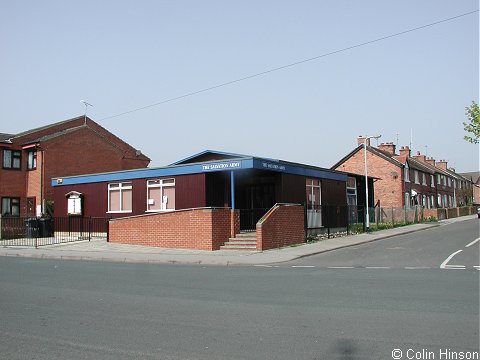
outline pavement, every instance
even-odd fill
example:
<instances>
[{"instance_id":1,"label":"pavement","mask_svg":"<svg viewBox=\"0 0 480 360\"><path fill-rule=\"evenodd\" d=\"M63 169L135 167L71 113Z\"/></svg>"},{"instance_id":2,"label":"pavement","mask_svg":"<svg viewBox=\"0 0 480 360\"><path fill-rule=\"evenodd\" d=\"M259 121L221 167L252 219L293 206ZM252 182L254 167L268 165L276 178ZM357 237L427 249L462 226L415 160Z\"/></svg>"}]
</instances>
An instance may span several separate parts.
<instances>
[{"instance_id":1,"label":"pavement","mask_svg":"<svg viewBox=\"0 0 480 360\"><path fill-rule=\"evenodd\" d=\"M230 266L235 265L263 265L291 261L296 259L347 247L354 246L397 236L430 229L436 227L477 218L477 214L439 221L434 223L414 224L397 228L322 240L317 242L264 251L226 250L211 251L178 249L172 249L112 243L102 240L80 241L72 243L50 245L37 248L8 246L0 247L0 256L51 259L137 263L176 264Z\"/></svg>"}]
</instances>

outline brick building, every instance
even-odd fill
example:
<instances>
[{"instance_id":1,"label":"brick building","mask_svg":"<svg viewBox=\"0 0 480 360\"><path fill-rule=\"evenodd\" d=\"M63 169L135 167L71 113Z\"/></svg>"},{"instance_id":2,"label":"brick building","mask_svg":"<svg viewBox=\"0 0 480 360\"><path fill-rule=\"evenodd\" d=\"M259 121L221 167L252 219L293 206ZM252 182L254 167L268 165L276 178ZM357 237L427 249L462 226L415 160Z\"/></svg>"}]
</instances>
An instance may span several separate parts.
<instances>
[{"instance_id":1,"label":"brick building","mask_svg":"<svg viewBox=\"0 0 480 360\"><path fill-rule=\"evenodd\" d=\"M312 231L330 228L346 228L349 219L347 201L364 205L365 183L364 177L328 169L273 159L207 150L164 167L52 178L55 196L55 217L105 217L114 218L110 222L110 241L167 247L193 248L215 250L220 248L227 241L229 236L236 237L241 232L256 232L256 249L262 249L302 242L304 238L304 227ZM369 186L373 193L373 183L370 177ZM293 234L288 232L292 229L296 229Z\"/></svg>"},{"instance_id":2,"label":"brick building","mask_svg":"<svg viewBox=\"0 0 480 360\"><path fill-rule=\"evenodd\" d=\"M404 207L410 208L414 205L420 205L426 208L449 207L455 207L468 201L468 197L462 196L462 200L457 198L457 193L468 194L462 189L468 189L472 187L471 183L453 170L449 169L445 160L436 162L433 158L429 158L419 153L413 157L409 146L401 147L397 154L396 147L393 143L383 143L376 147L372 147L368 138L366 144L368 168L368 175L377 178L374 184L375 196L375 203L383 207L399 208ZM358 146L333 166L332 169L359 174L364 174L364 147L365 137L359 136L357 140Z\"/></svg>"},{"instance_id":3,"label":"brick building","mask_svg":"<svg viewBox=\"0 0 480 360\"><path fill-rule=\"evenodd\" d=\"M15 134L0 134L0 160L2 164L0 171L0 186L1 212L2 216L38 216L46 211L45 207L46 201L53 200L53 190L50 179L60 175L74 175L104 171L111 171L144 168L148 166L150 159L134 148L108 131L104 128L87 117L83 116Z\"/></svg>"}]
</instances>

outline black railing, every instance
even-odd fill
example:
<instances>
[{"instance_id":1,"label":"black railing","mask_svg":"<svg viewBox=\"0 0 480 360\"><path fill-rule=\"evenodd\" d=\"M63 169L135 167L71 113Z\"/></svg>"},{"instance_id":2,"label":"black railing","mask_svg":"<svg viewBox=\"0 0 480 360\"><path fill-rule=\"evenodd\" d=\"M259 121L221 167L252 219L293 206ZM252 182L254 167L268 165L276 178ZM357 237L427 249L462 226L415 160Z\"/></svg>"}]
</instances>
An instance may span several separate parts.
<instances>
[{"instance_id":1,"label":"black railing","mask_svg":"<svg viewBox=\"0 0 480 360\"><path fill-rule=\"evenodd\" d=\"M9 246L39 246L86 240L90 240L93 238L99 238L108 239L108 224L109 218L91 217L66 217L44 218L4 217L0 218L0 245Z\"/></svg>"},{"instance_id":2,"label":"black railing","mask_svg":"<svg viewBox=\"0 0 480 360\"><path fill-rule=\"evenodd\" d=\"M240 230L243 232L252 232L256 231L256 225L259 220L265 215L269 208L256 208L252 209L240 209Z\"/></svg>"}]
</instances>

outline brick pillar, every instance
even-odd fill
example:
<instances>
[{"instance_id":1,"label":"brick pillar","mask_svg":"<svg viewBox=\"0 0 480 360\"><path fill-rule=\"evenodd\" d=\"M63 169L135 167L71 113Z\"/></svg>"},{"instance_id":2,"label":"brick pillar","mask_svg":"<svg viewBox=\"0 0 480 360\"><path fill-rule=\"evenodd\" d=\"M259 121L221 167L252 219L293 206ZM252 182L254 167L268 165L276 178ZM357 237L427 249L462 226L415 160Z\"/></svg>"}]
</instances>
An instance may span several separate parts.
<instances>
[{"instance_id":1,"label":"brick pillar","mask_svg":"<svg viewBox=\"0 0 480 360\"><path fill-rule=\"evenodd\" d=\"M240 211L238 210L233 210L233 208L230 212L230 226L231 232L230 230L231 236L232 238L236 236L240 231Z\"/></svg>"}]
</instances>

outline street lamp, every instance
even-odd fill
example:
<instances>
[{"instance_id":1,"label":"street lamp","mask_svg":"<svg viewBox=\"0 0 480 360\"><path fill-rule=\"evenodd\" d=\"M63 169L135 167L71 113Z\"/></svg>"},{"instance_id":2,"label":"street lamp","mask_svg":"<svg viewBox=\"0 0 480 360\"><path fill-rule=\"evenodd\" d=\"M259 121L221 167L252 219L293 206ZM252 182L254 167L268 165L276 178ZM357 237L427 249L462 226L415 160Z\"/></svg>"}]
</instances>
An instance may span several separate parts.
<instances>
[{"instance_id":1,"label":"street lamp","mask_svg":"<svg viewBox=\"0 0 480 360\"><path fill-rule=\"evenodd\" d=\"M366 136L364 139L364 155L365 175L365 191L366 197L365 201L366 207L366 214L365 231L368 232L369 230L369 205L368 201L369 197L368 190L368 174L367 153L367 140L372 139L372 138L377 139L381 137L381 135L377 135L375 136Z\"/></svg>"}]
</instances>

